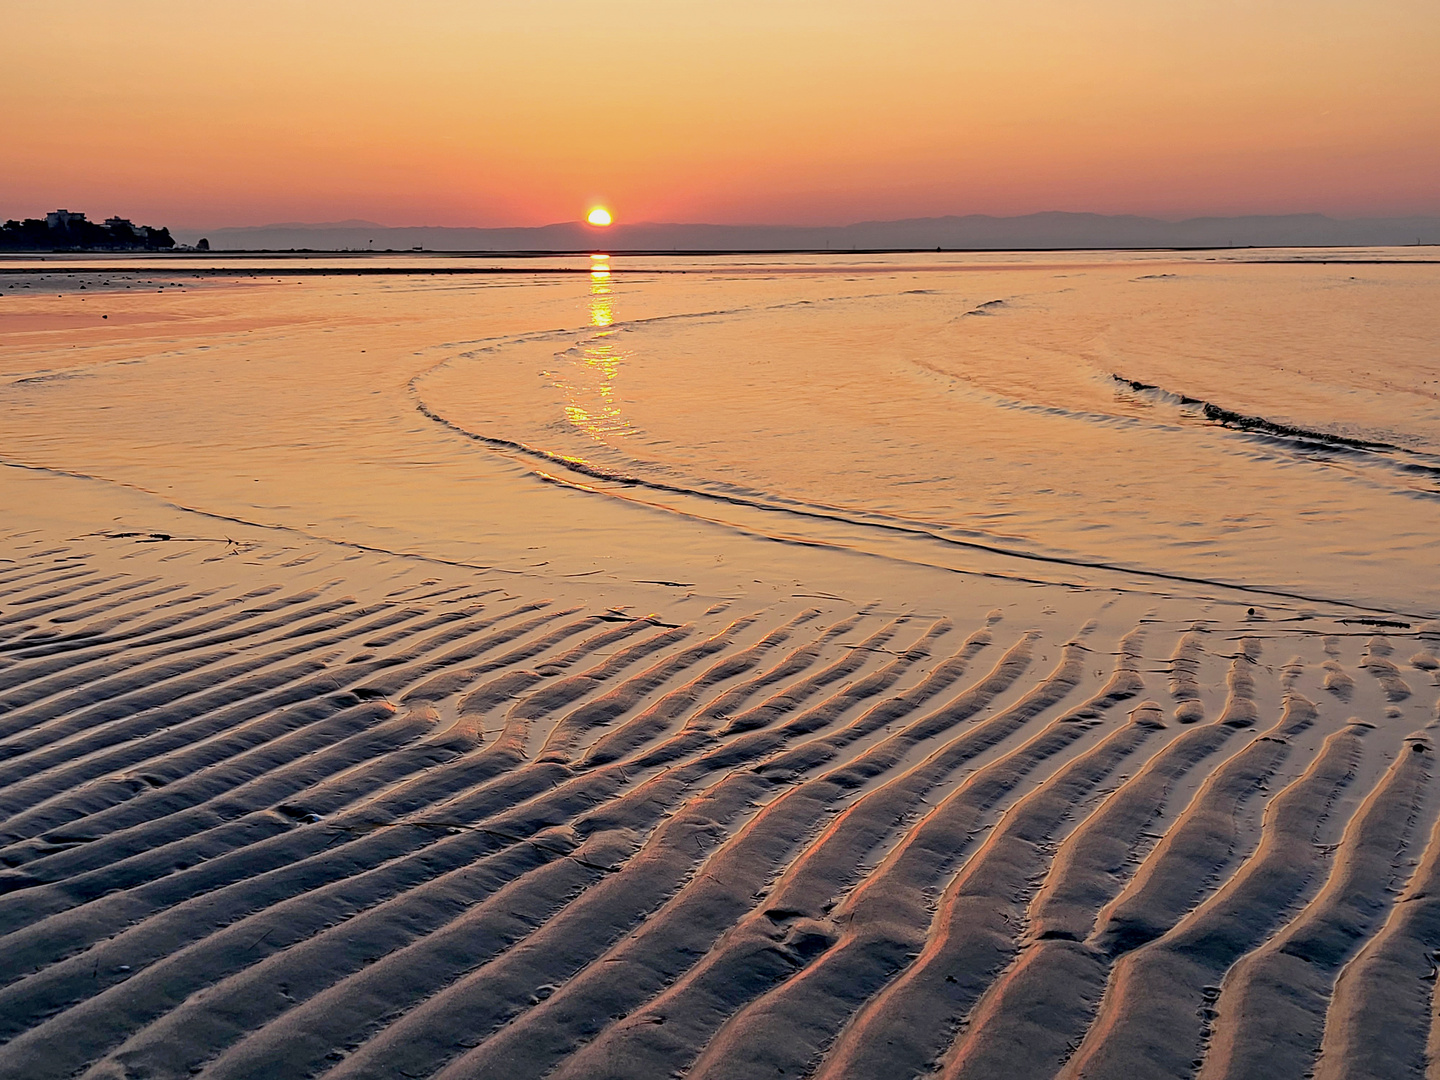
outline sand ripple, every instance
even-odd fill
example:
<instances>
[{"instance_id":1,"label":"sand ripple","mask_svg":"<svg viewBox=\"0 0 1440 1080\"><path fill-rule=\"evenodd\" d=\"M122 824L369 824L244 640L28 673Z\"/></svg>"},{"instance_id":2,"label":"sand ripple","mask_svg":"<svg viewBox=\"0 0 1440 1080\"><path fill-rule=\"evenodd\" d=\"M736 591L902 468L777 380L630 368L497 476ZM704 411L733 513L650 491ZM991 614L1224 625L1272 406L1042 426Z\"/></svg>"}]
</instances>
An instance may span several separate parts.
<instances>
[{"instance_id":1,"label":"sand ripple","mask_svg":"<svg viewBox=\"0 0 1440 1080\"><path fill-rule=\"evenodd\" d=\"M0 1069L5 1077L777 1077L1420 1076L1436 1053L1434 978L1440 947L1440 830L1433 770L1434 641L1407 628L1261 625L1246 629L1142 615L1117 630L1097 598L1093 619L1058 629L1000 613L941 616L794 600L754 610L719 604L687 623L610 608L590 596L561 600L453 567L434 577L373 555L250 549L243 559L177 559L158 536L47 544L12 536L0 576Z\"/></svg>"}]
</instances>

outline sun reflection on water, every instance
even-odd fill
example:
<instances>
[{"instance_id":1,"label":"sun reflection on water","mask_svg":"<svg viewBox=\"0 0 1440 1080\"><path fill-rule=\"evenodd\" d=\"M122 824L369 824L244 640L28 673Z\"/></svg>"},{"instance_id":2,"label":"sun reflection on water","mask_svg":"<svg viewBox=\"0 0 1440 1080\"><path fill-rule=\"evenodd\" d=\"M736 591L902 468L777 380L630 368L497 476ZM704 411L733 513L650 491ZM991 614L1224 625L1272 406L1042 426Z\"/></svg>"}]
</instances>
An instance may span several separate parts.
<instances>
[{"instance_id":1,"label":"sun reflection on water","mask_svg":"<svg viewBox=\"0 0 1440 1080\"><path fill-rule=\"evenodd\" d=\"M613 321L613 312L611 304L609 283L610 275L608 256L602 255L592 255L590 298L590 315L592 327L609 327Z\"/></svg>"},{"instance_id":2,"label":"sun reflection on water","mask_svg":"<svg viewBox=\"0 0 1440 1080\"><path fill-rule=\"evenodd\" d=\"M627 358L616 347L617 330L611 327L614 321L608 255L593 255L592 262L589 302L590 325L601 331L565 355L569 363L556 383L565 395L564 413L569 423L602 443L609 436L634 434L632 424L623 417L615 382Z\"/></svg>"}]
</instances>

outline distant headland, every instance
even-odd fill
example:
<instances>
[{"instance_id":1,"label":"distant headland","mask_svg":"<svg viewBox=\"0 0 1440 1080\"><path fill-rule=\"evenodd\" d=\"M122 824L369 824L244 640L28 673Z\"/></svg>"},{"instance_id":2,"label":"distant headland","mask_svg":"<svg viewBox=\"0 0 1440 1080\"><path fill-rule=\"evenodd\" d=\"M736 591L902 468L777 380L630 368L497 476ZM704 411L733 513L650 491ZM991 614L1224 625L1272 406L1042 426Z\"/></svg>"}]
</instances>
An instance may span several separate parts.
<instances>
[{"instance_id":1,"label":"distant headland","mask_svg":"<svg viewBox=\"0 0 1440 1080\"><path fill-rule=\"evenodd\" d=\"M8 220L0 228L0 250L47 251L96 250L111 251L156 251L174 249L176 244L168 229L134 224L127 219L113 216L102 223L89 221L84 213L60 209L49 213L42 219ZM209 242L202 241L206 250Z\"/></svg>"}]
</instances>

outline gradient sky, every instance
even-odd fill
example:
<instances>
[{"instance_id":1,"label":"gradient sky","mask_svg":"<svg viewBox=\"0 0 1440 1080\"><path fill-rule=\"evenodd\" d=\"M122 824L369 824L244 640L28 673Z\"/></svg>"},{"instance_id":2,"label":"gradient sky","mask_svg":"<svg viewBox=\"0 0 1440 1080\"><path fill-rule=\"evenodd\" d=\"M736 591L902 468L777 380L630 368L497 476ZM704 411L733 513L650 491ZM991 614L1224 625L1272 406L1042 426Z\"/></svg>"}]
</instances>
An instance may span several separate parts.
<instances>
[{"instance_id":1,"label":"gradient sky","mask_svg":"<svg viewBox=\"0 0 1440 1080\"><path fill-rule=\"evenodd\" d=\"M943 214L1086 210L1162 216L1317 211L1343 216L1440 213L1440 2L1431 0L887 0L469 0L345 0L0 0L0 217L30 216L61 206L183 227L362 218L390 225L531 225L578 219L597 200L626 220L820 224Z\"/></svg>"}]
</instances>

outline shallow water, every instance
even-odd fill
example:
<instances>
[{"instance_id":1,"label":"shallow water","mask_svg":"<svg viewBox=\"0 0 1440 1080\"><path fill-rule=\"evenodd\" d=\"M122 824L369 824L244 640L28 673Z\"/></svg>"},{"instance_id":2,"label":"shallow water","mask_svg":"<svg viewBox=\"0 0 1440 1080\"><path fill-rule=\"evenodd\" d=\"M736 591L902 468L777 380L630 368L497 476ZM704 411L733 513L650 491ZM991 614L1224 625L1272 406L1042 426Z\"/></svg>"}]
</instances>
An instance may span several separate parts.
<instances>
[{"instance_id":1,"label":"shallow water","mask_svg":"<svg viewBox=\"0 0 1440 1080\"><path fill-rule=\"evenodd\" d=\"M1440 610L1430 575L1440 507L1440 267L1399 251L1328 253L1345 261L1317 263L1315 253L1208 254L924 255L575 260L293 259L244 264L245 277L192 275L208 263L149 263L48 261L50 295L33 274L6 279L38 288L4 289L0 458L116 480L219 515L271 522L358 542L466 560L471 545L525 551L527 534L583 533L580 550L649 564L679 520L880 556L885 562L1086 583L1121 578L1162 589L1223 583L1428 617ZM363 270L340 278L310 271Z\"/></svg>"}]
</instances>

